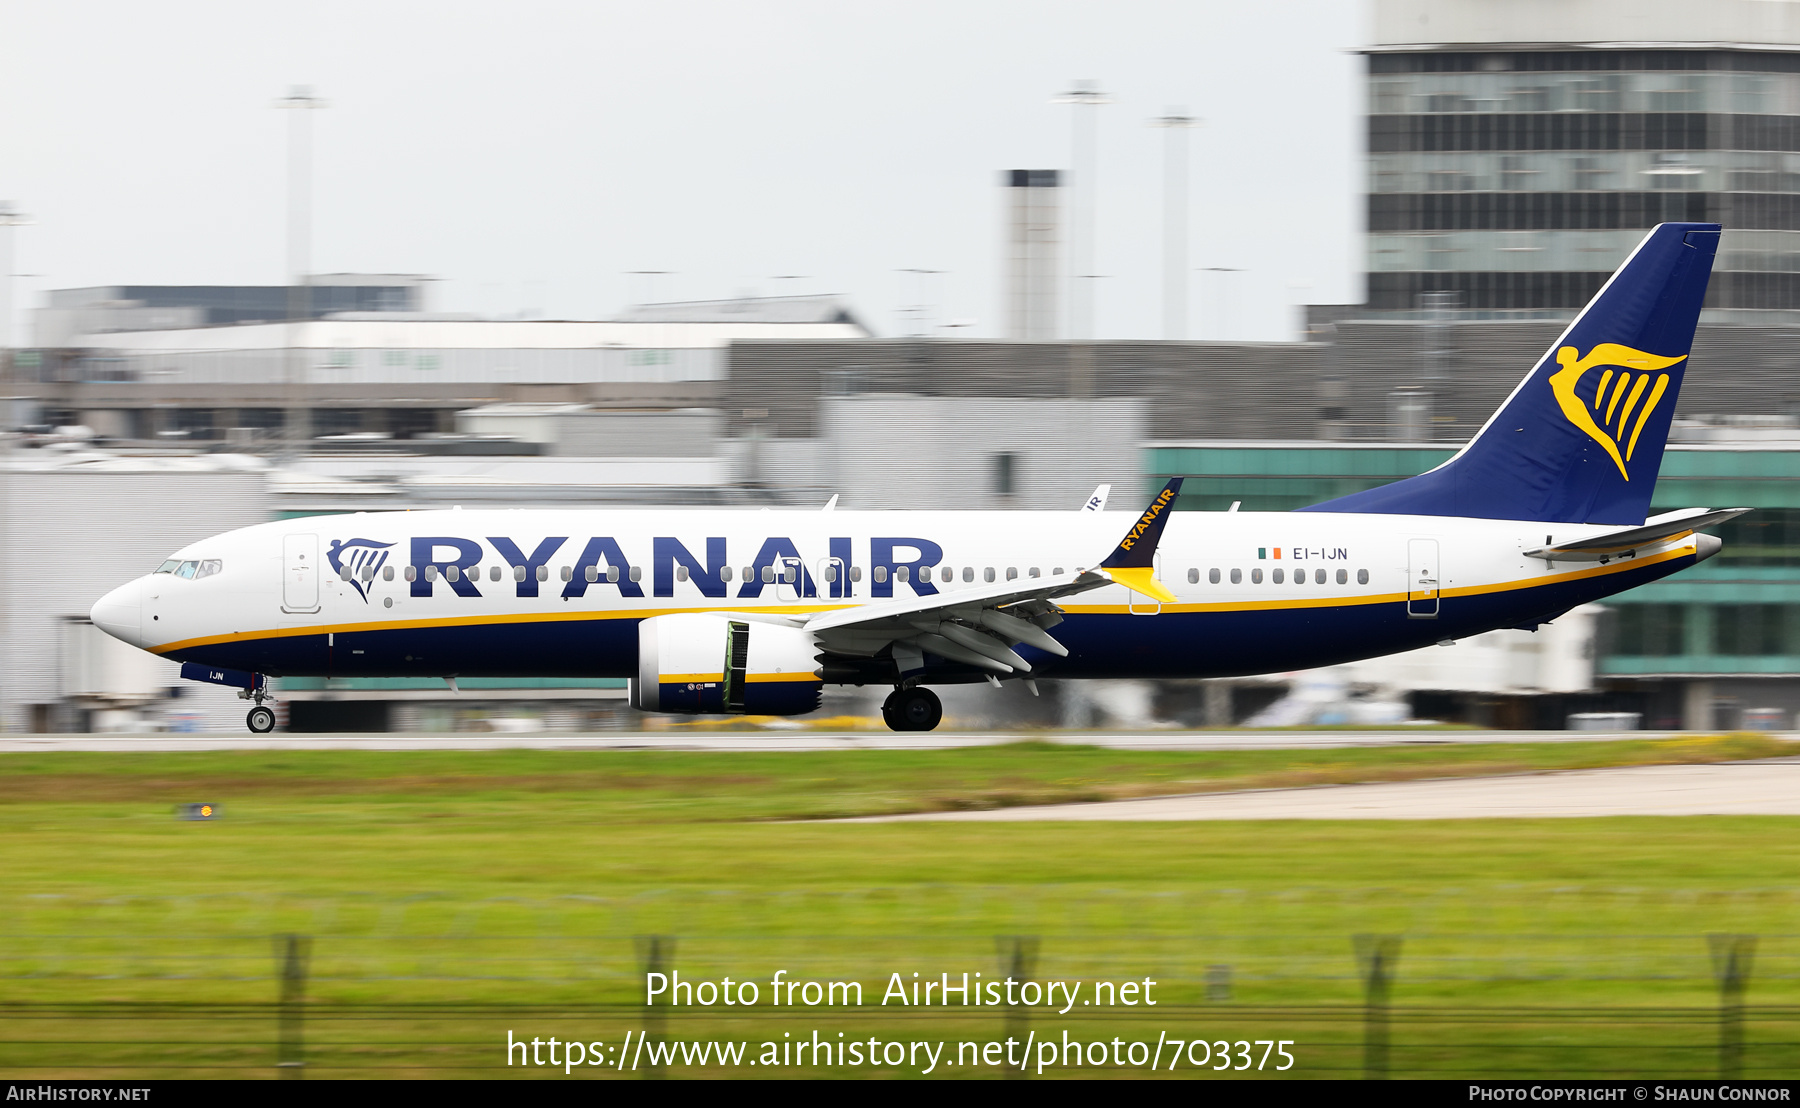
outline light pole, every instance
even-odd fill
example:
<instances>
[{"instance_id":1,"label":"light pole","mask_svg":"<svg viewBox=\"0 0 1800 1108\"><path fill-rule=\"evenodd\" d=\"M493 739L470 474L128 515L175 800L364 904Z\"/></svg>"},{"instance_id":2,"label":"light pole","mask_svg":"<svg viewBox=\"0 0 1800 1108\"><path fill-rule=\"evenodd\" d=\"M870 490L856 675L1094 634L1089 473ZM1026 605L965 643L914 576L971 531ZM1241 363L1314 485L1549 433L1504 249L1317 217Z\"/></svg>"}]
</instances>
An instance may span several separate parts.
<instances>
[{"instance_id":1,"label":"light pole","mask_svg":"<svg viewBox=\"0 0 1800 1108\"><path fill-rule=\"evenodd\" d=\"M917 301L910 309L910 313L913 318L913 329L916 333L915 337L929 337L933 328L930 312L937 305L929 301L928 278L944 275L947 271L924 268L910 267L897 270L897 272L914 275L916 279L915 290ZM903 307L903 312L909 311Z\"/></svg>"},{"instance_id":2,"label":"light pole","mask_svg":"<svg viewBox=\"0 0 1800 1108\"><path fill-rule=\"evenodd\" d=\"M0 201L0 357L6 357L10 363L14 317L13 291L14 245L12 228L31 224L33 220L19 210L13 201ZM10 364L0 371L10 374Z\"/></svg>"},{"instance_id":3,"label":"light pole","mask_svg":"<svg viewBox=\"0 0 1800 1108\"><path fill-rule=\"evenodd\" d=\"M1188 215L1187 156L1189 150L1185 131L1199 124L1199 120L1178 108L1171 108L1164 116L1152 119L1149 125L1165 129L1164 232L1164 338L1170 340L1186 339Z\"/></svg>"},{"instance_id":4,"label":"light pole","mask_svg":"<svg viewBox=\"0 0 1800 1108\"><path fill-rule=\"evenodd\" d=\"M809 275L787 274L771 275L769 279L775 291L773 295L777 298L784 298L791 295L798 296L798 293L790 294L785 290L799 286L788 285L784 282L800 282L814 279Z\"/></svg>"},{"instance_id":5,"label":"light pole","mask_svg":"<svg viewBox=\"0 0 1800 1108\"><path fill-rule=\"evenodd\" d=\"M655 296L656 290L656 278L673 274L674 270L642 270L626 271L626 275L644 279L639 283L640 293L639 305L645 305L656 302Z\"/></svg>"},{"instance_id":6,"label":"light pole","mask_svg":"<svg viewBox=\"0 0 1800 1108\"><path fill-rule=\"evenodd\" d=\"M305 369L301 344L305 322L310 316L311 146L311 112L328 106L309 86L292 86L289 95L274 102L276 107L289 110L288 195L288 306L287 379L292 392L285 428L292 450L303 453L310 435L310 415L304 394Z\"/></svg>"},{"instance_id":7,"label":"light pole","mask_svg":"<svg viewBox=\"0 0 1800 1108\"><path fill-rule=\"evenodd\" d=\"M1221 307L1227 291L1227 279L1221 275L1219 295L1214 300L1214 306L1215 333L1212 337L1216 340L1225 339L1224 328L1225 313ZM1197 271L1221 274L1222 275L1246 272L1238 267L1200 267Z\"/></svg>"},{"instance_id":8,"label":"light pole","mask_svg":"<svg viewBox=\"0 0 1800 1108\"><path fill-rule=\"evenodd\" d=\"M1112 102L1093 81L1077 81L1074 88L1054 98L1053 102L1072 104L1070 209L1070 338L1076 342L1090 341L1093 337L1095 314L1093 280L1095 269L1097 175L1096 162L1096 108Z\"/></svg>"},{"instance_id":9,"label":"light pole","mask_svg":"<svg viewBox=\"0 0 1800 1108\"><path fill-rule=\"evenodd\" d=\"M12 339L13 305L12 301L14 228L33 222L10 201L0 201L0 403L4 404L5 419L0 421L0 572L5 578L0 583L0 734L13 730L11 706L6 703L4 692L9 691L11 672L10 644L11 588L20 579L10 562L12 529L10 513L13 478L11 470L11 448L14 426L13 412L15 403L12 391L14 353Z\"/></svg>"}]
</instances>

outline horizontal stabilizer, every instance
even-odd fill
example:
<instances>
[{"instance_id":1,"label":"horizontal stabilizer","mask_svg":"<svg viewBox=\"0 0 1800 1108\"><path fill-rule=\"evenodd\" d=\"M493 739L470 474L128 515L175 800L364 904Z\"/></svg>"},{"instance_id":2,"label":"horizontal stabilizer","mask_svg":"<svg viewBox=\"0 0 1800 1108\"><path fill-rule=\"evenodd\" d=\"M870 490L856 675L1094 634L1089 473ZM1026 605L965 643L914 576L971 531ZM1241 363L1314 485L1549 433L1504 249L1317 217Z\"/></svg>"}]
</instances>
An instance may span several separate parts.
<instances>
[{"instance_id":1,"label":"horizontal stabilizer","mask_svg":"<svg viewBox=\"0 0 1800 1108\"><path fill-rule=\"evenodd\" d=\"M1748 508L1713 510L1694 507L1655 517L1642 526L1617 530L1525 551L1525 555L1552 561L1600 561L1631 554L1644 547L1684 538L1698 530L1722 523L1752 510Z\"/></svg>"}]
</instances>

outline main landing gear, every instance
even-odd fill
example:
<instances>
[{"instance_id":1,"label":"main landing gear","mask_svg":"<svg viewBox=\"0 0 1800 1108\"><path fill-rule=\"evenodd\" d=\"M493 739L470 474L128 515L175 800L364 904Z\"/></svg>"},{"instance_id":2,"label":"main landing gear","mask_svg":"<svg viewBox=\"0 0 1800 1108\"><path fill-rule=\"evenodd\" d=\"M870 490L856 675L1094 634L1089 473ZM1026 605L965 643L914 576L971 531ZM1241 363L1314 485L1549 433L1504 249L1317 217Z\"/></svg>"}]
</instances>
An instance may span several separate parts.
<instances>
[{"instance_id":1,"label":"main landing gear","mask_svg":"<svg viewBox=\"0 0 1800 1108\"><path fill-rule=\"evenodd\" d=\"M882 713L887 726L893 731L932 731L942 720L942 704L936 694L923 687L897 688L884 702Z\"/></svg>"}]
</instances>

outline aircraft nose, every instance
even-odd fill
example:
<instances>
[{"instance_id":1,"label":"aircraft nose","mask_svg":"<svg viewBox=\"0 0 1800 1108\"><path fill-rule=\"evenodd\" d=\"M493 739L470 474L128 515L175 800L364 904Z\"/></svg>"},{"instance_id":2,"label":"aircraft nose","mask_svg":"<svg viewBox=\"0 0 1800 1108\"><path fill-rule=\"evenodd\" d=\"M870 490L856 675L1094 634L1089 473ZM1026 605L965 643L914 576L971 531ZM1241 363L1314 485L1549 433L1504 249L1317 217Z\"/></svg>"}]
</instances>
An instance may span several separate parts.
<instances>
[{"instance_id":1,"label":"aircraft nose","mask_svg":"<svg viewBox=\"0 0 1800 1108\"><path fill-rule=\"evenodd\" d=\"M90 611L90 618L95 625L110 635L133 646L142 647L141 624L142 597L144 582L138 579L114 589L94 604Z\"/></svg>"}]
</instances>

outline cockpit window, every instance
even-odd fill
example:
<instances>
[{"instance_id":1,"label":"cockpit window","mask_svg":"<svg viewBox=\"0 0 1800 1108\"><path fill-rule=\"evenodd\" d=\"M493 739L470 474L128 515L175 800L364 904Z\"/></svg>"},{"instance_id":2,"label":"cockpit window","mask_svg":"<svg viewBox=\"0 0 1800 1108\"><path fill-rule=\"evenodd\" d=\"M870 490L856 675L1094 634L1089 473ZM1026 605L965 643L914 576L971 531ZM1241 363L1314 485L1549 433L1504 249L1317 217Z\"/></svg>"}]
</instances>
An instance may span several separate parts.
<instances>
[{"instance_id":1,"label":"cockpit window","mask_svg":"<svg viewBox=\"0 0 1800 1108\"><path fill-rule=\"evenodd\" d=\"M180 559L170 559L162 563L155 573L160 574L173 574L181 564Z\"/></svg>"},{"instance_id":2,"label":"cockpit window","mask_svg":"<svg viewBox=\"0 0 1800 1108\"><path fill-rule=\"evenodd\" d=\"M175 576L182 579L191 579L194 577L199 565L198 560L183 561L175 571Z\"/></svg>"},{"instance_id":3,"label":"cockpit window","mask_svg":"<svg viewBox=\"0 0 1800 1108\"><path fill-rule=\"evenodd\" d=\"M194 579L209 577L222 571L222 561L218 559L202 560Z\"/></svg>"}]
</instances>

